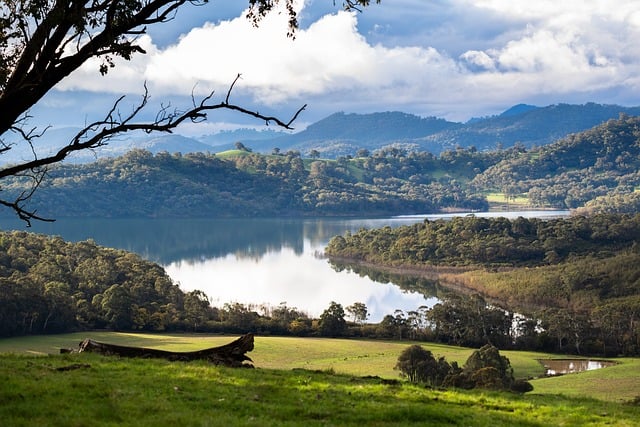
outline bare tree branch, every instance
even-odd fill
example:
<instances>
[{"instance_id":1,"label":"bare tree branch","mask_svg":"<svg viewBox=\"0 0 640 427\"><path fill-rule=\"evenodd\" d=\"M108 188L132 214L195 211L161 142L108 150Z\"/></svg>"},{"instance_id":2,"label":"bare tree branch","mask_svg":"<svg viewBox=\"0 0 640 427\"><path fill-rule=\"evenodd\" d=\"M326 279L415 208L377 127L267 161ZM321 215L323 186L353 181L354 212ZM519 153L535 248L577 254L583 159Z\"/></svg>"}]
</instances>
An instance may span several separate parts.
<instances>
[{"instance_id":1,"label":"bare tree branch","mask_svg":"<svg viewBox=\"0 0 640 427\"><path fill-rule=\"evenodd\" d=\"M26 222L27 227L31 227L31 220L37 220L45 222L53 222L53 219L46 218L39 216L35 210L31 211L25 208L25 204L29 201L44 179L47 171L47 169L35 170L30 174L24 175L32 181L32 184L29 190L24 191L11 202L1 199L0 200L0 204L10 208L15 212L20 219Z\"/></svg>"},{"instance_id":2,"label":"bare tree branch","mask_svg":"<svg viewBox=\"0 0 640 427\"><path fill-rule=\"evenodd\" d=\"M268 125L273 123L285 129L293 129L292 124L306 108L306 104L297 110L288 121L284 121L274 116L268 116L241 106L229 103L231 92L240 77L240 73L232 83L227 93L224 101L217 103L210 103L213 97L213 92L206 96L197 104L192 94L193 107L185 111L177 111L170 112L167 106L161 108L154 121L138 123L133 121L144 109L148 105L149 97L148 89L145 83L142 99L129 114L122 116L119 107L125 96L119 97L114 103L103 119L88 124L73 137L69 143L51 155L40 157L33 151L34 156L32 160L0 169L0 179L11 176L21 176L30 179L32 183L30 190L22 193L12 201L0 200L0 204L12 208L21 219L26 221L30 227L30 219L52 221L41 217L36 212L27 211L25 205L40 185L47 173L47 166L61 162L74 152L85 150L92 150L107 145L108 141L115 136L134 131L140 131L148 133L157 132L170 133L185 121L198 122L206 120L208 112L218 110L230 110L262 120ZM16 132L33 147L33 140L43 134L35 134L33 129L27 132L17 127Z\"/></svg>"}]
</instances>

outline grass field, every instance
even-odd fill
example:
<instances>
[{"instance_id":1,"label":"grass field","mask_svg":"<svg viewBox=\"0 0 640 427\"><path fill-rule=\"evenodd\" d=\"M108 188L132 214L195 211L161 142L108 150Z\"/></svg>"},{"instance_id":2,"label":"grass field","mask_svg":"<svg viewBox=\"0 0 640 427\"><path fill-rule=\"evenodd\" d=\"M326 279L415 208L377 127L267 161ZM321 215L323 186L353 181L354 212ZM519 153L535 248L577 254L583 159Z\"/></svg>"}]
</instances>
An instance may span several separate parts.
<instances>
[{"instance_id":1,"label":"grass field","mask_svg":"<svg viewBox=\"0 0 640 427\"><path fill-rule=\"evenodd\" d=\"M257 369L231 369L212 366L205 362L175 362L111 358L91 354L42 356L59 352L59 348L75 347L88 333L0 339L0 400L0 426L53 425L59 426L148 425L216 426L255 425L262 426L315 425L441 425L498 426L595 425L635 426L640 422L640 405L627 403L640 395L640 359L625 359L617 366L590 372L531 381L536 389L526 395L477 391L438 391L403 383L391 384L378 378L400 378L393 368L398 355L409 343L310 338L256 337L254 351L250 354ZM92 332L89 337L104 342L186 351L229 343L234 337L225 336L136 334ZM532 352L500 352L508 356L519 378L541 374L542 369L536 359L551 356ZM423 343L432 353L463 363L473 350Z\"/></svg>"},{"instance_id":2,"label":"grass field","mask_svg":"<svg viewBox=\"0 0 640 427\"><path fill-rule=\"evenodd\" d=\"M398 372L393 369L399 354L409 344L395 341L348 340L342 339L281 337L265 336L255 338L255 348L250 355L256 367L275 369L292 369L331 370L338 373L362 376L367 375L375 375L385 378L398 378ZM182 335L100 332L91 332L90 334L84 333L27 337L0 340L0 353L12 353L40 355L57 354L60 348L77 348L79 342L88 337L100 341L124 345L164 349L174 351L190 351L225 344L233 339L229 336L189 334ZM512 352L503 352L511 360L517 377L522 378L538 377L544 373L543 366L535 360L554 356L539 353ZM437 356L443 356L449 361L457 361L461 366L473 351L472 349L429 343L420 343Z\"/></svg>"},{"instance_id":3,"label":"grass field","mask_svg":"<svg viewBox=\"0 0 640 427\"><path fill-rule=\"evenodd\" d=\"M530 204L528 197L521 195L514 197L507 198L506 193L485 193L487 200L490 204L494 204L509 205L514 207L521 206L529 206Z\"/></svg>"}]
</instances>

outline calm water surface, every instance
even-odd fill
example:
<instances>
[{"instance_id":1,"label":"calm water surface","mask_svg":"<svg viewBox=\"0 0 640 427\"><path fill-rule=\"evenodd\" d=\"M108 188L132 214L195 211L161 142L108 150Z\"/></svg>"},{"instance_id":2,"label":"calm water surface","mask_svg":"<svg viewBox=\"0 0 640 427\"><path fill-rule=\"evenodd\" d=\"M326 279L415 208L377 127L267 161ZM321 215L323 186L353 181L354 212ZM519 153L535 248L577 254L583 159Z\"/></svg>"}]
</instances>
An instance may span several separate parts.
<instances>
[{"instance_id":1,"label":"calm water surface","mask_svg":"<svg viewBox=\"0 0 640 427\"><path fill-rule=\"evenodd\" d=\"M545 375L550 376L554 376L580 372L599 369L615 365L616 363L611 361L579 359L546 359L540 361L545 368Z\"/></svg>"},{"instance_id":2,"label":"calm water surface","mask_svg":"<svg viewBox=\"0 0 640 427\"><path fill-rule=\"evenodd\" d=\"M397 309L405 311L414 310L423 305L432 306L438 299L417 293L404 292L392 283L378 283L348 271L336 272L325 259L318 257L332 236L364 228L405 225L420 222L425 219L450 218L451 214L450 215L406 216L382 219L253 219L125 220L121 219L101 220L59 220L52 224L35 224L31 231L60 236L71 241L92 239L101 245L129 250L164 266L168 274L186 291L197 289L204 291L216 307L233 302L248 304L276 306L283 302L304 311L313 316L319 316L332 300L346 306L356 302L365 302L371 315L369 321L376 322ZM529 211L523 212L475 214L479 216L539 217L566 216L567 211ZM24 225L18 221L0 221L0 229L24 229Z\"/></svg>"}]
</instances>

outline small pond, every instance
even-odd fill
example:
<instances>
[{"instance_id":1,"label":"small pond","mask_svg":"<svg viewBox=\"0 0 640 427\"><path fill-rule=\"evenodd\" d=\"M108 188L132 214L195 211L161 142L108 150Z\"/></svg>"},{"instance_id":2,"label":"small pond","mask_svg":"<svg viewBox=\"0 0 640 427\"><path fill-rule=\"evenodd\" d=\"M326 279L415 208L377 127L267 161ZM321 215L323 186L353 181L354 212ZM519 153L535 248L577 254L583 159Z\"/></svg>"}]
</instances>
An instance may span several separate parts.
<instances>
[{"instance_id":1,"label":"small pond","mask_svg":"<svg viewBox=\"0 0 640 427\"><path fill-rule=\"evenodd\" d=\"M602 360L576 359L542 359L538 361L545 367L545 376L554 376L580 372L604 368L615 365L615 362Z\"/></svg>"}]
</instances>

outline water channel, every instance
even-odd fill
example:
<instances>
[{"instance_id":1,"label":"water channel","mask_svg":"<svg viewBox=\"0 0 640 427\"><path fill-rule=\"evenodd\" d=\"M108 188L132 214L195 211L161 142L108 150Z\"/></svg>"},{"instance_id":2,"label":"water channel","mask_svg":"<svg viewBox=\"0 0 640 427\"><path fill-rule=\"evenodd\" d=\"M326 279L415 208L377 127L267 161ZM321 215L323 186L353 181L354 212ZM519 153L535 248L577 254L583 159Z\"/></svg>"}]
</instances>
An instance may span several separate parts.
<instances>
[{"instance_id":1,"label":"water channel","mask_svg":"<svg viewBox=\"0 0 640 427\"><path fill-rule=\"evenodd\" d=\"M425 219L449 218L454 215L419 215L377 219L130 219L60 219L54 223L35 223L30 231L59 236L70 241L93 240L101 245L131 251L164 266L169 275L186 291L196 289L204 291L215 307L234 302L245 304L276 306L283 302L317 317L333 300L345 306L357 302L366 303L370 316L369 321L376 322L397 309L405 311L435 304L438 300L418 292L404 291L390 281L384 280L380 283L347 270L335 271L325 258L318 257L332 236L363 228L397 226L421 222ZM476 216L538 217L547 218L569 215L567 211L527 211L521 212L481 213ZM1 230L24 229L24 224L16 220L1 220L0 225Z\"/></svg>"}]
</instances>

